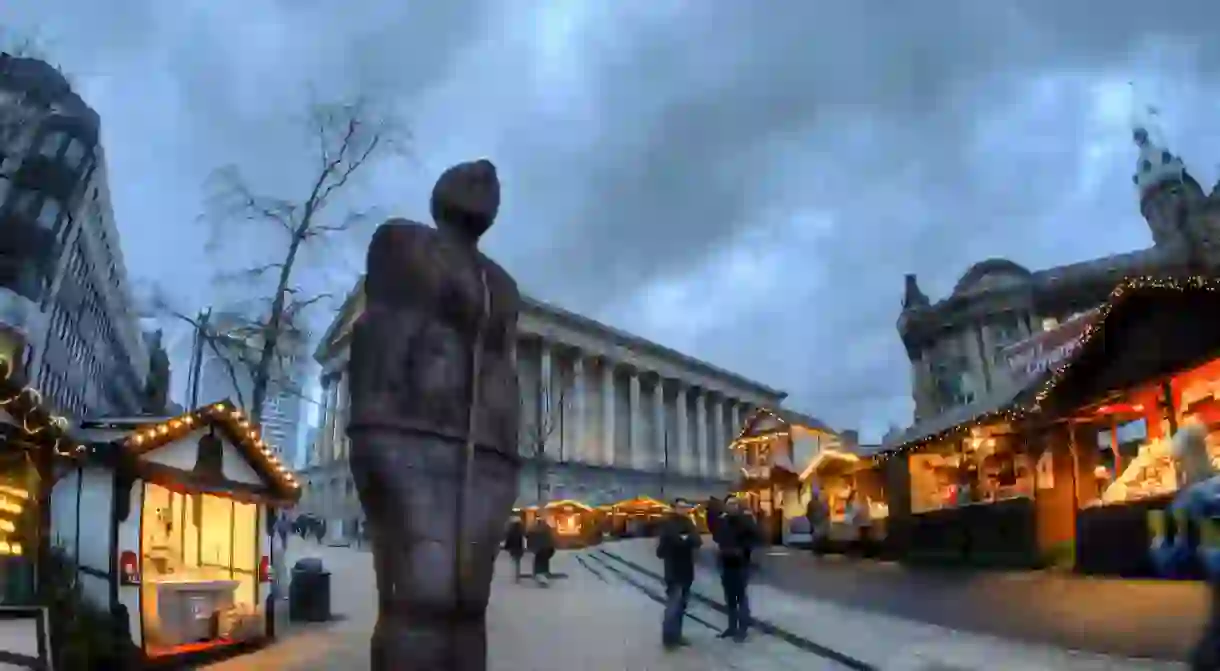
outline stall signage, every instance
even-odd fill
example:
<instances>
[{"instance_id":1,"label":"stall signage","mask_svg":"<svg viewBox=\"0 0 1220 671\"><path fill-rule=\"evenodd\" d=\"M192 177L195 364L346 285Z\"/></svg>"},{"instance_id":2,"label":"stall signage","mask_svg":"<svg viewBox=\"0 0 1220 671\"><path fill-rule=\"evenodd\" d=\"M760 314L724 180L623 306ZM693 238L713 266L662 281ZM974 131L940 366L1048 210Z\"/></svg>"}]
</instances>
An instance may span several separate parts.
<instances>
[{"instance_id":1,"label":"stall signage","mask_svg":"<svg viewBox=\"0 0 1220 671\"><path fill-rule=\"evenodd\" d=\"M1051 368L1062 363L1071 357L1079 347L1087 329L1097 316L1098 310L1094 309L1078 315L1064 322L1054 329L1042 332L1000 350L998 358L1014 382L1022 383L1044 373Z\"/></svg>"}]
</instances>

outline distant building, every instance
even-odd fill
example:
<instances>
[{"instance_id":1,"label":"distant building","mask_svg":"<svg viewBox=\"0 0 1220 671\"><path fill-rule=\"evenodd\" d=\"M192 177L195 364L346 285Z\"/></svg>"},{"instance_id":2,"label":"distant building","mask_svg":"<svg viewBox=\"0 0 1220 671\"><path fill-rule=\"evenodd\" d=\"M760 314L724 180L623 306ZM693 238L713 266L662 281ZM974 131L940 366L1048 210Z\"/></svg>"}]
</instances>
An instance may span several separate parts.
<instances>
[{"instance_id":1,"label":"distant building","mask_svg":"<svg viewBox=\"0 0 1220 671\"><path fill-rule=\"evenodd\" d=\"M303 412L302 383L308 363L306 344L302 338L295 342L285 338L279 345L282 363L276 366L274 378L268 387L261 414L263 435L277 452L284 463L291 464L296 462ZM258 360L260 345L254 338L246 337L246 354L236 356L232 348L219 348L225 357L220 356L205 342L202 346L202 362L200 366L199 403L204 404L226 399L247 405L253 402L253 372L251 362ZM210 318L210 331L219 334L233 334L249 322L231 313L215 313Z\"/></svg>"},{"instance_id":2,"label":"distant building","mask_svg":"<svg viewBox=\"0 0 1220 671\"><path fill-rule=\"evenodd\" d=\"M988 259L969 267L949 296L934 302L921 291L914 275L907 275L898 329L910 361L916 424L905 432L888 434L887 442L904 442L918 437L926 426L944 424L950 416L965 419L1003 405L1027 382L1068 353L1084 332L1091 310L1098 307L1126 276L1180 274L1220 265L1220 188L1213 188L1209 195L1189 173L1182 159L1152 139L1146 127L1136 127L1132 136L1139 151L1133 180L1142 213L1152 234L1153 247L1058 267L1032 271L1006 259Z\"/></svg>"},{"instance_id":3,"label":"distant building","mask_svg":"<svg viewBox=\"0 0 1220 671\"><path fill-rule=\"evenodd\" d=\"M171 382L171 371L169 358L163 344L163 331L157 330L144 333L144 338L149 350L150 366L144 394L144 412L156 416L167 416L170 404L169 397Z\"/></svg>"},{"instance_id":4,"label":"distant building","mask_svg":"<svg viewBox=\"0 0 1220 671\"><path fill-rule=\"evenodd\" d=\"M517 327L518 371L523 412L519 450L527 462L520 473L518 504L528 505L539 501L572 498L597 506L644 495L656 497L723 495L736 476L728 446L745 420L758 407L778 407L786 393L562 308L523 296ZM300 476L305 483L306 510L343 524L362 516L348 465L350 444L345 432L350 403L348 360L352 324L364 309L363 282L354 289L320 343L314 357L322 366L321 434L308 467Z\"/></svg>"},{"instance_id":5,"label":"distant building","mask_svg":"<svg viewBox=\"0 0 1220 671\"><path fill-rule=\"evenodd\" d=\"M6 233L0 240L0 355L23 362L31 380L58 411L71 416L131 415L142 411L150 360L138 327L109 196L104 153L100 143L100 117L74 92L60 71L41 60L0 55L0 225Z\"/></svg>"}]
</instances>

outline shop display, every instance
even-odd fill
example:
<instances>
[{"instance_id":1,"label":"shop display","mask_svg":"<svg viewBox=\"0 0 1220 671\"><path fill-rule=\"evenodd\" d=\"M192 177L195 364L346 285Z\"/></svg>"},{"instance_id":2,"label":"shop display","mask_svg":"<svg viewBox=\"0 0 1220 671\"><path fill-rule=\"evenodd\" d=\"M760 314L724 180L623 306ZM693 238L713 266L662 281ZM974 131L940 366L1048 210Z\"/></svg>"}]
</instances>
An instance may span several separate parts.
<instances>
[{"instance_id":1,"label":"shop display","mask_svg":"<svg viewBox=\"0 0 1220 671\"><path fill-rule=\"evenodd\" d=\"M1094 502L1090 505L1110 505L1130 502L1170 494L1177 490L1177 475L1175 465L1170 452L1170 439L1160 439L1140 446L1135 457L1126 464L1122 472L1103 492L1100 500Z\"/></svg>"},{"instance_id":2,"label":"shop display","mask_svg":"<svg viewBox=\"0 0 1220 671\"><path fill-rule=\"evenodd\" d=\"M244 613L247 620L258 618L262 611L257 602L258 552L256 535L259 506L209 494L173 492L164 487L150 483L145 486L142 533L142 597L145 609L145 633L150 649L172 649L184 645L224 639L223 633L234 628L231 615L234 611ZM228 619L229 626L220 625Z\"/></svg>"}]
</instances>

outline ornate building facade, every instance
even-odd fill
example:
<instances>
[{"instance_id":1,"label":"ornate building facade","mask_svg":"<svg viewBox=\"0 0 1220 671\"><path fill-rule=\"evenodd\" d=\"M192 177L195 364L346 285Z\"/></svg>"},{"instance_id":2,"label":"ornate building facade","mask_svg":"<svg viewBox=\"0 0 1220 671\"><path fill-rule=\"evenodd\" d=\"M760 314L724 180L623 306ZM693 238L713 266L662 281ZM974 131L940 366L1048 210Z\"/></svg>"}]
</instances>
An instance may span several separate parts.
<instances>
[{"instance_id":1,"label":"ornate building facade","mask_svg":"<svg viewBox=\"0 0 1220 671\"><path fill-rule=\"evenodd\" d=\"M901 439L931 423L941 423L1007 402L1038 369L1070 349L1089 312L1101 304L1124 277L1153 274L1188 272L1220 265L1220 188L1213 188L1209 195L1190 174L1181 158L1153 139L1145 127L1135 127L1133 137L1139 153L1133 179L1142 213L1152 233L1153 247L1034 272L1006 259L989 259L971 266L948 297L933 303L920 289L915 275L907 275L901 313L896 324L911 363L915 424Z\"/></svg>"},{"instance_id":2,"label":"ornate building facade","mask_svg":"<svg viewBox=\"0 0 1220 671\"><path fill-rule=\"evenodd\" d=\"M519 504L570 498L596 506L642 495L657 497L704 497L725 492L736 469L727 447L754 408L777 408L787 394L641 338L568 311L527 297L523 301L518 323L518 364L522 400L520 452L525 459L519 487ZM323 368L320 431L309 447L308 465L301 475L306 487L301 509L342 523L361 517L347 463L348 445L345 429L348 406L347 367L351 327L363 308L363 291L358 284L324 336L315 356Z\"/></svg>"}]
</instances>

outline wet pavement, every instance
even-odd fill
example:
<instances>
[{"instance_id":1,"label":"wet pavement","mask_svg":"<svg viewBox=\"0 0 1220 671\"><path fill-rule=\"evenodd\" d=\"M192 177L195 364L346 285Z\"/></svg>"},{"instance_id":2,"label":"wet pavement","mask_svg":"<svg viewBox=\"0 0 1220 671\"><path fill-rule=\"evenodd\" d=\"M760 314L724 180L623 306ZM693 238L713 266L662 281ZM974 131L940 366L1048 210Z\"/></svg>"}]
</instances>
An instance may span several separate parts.
<instances>
[{"instance_id":1,"label":"wet pavement","mask_svg":"<svg viewBox=\"0 0 1220 671\"><path fill-rule=\"evenodd\" d=\"M906 567L899 564L833 556L816 559L809 551L778 547L761 551L756 582L771 585L783 592L959 630L1060 647L1132 657L1183 661L1206 617L1208 599L1205 586L1197 583L1117 580L1044 572L994 572ZM705 565L715 564L710 549L700 557Z\"/></svg>"},{"instance_id":2,"label":"wet pavement","mask_svg":"<svg viewBox=\"0 0 1220 671\"><path fill-rule=\"evenodd\" d=\"M687 622L686 633L694 646L674 652L663 651L659 638L661 607L647 593L577 553L560 552L552 566L566 575L543 589L529 580L514 582L506 557L499 561L488 612L489 671L571 671L576 669L631 671L841 671L843 666L817 657L771 637L758 636L742 644L716 639L718 621L707 625L711 615ZM376 602L370 555L362 551L305 544L289 548L290 562L300 556L320 556L332 573L332 610L344 616L328 624L288 627L282 638L262 650L204 667L212 671L229 671L369 669L368 639L375 618Z\"/></svg>"}]
</instances>

